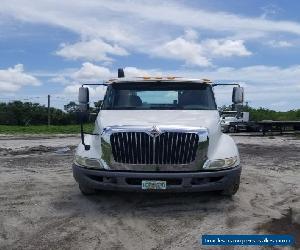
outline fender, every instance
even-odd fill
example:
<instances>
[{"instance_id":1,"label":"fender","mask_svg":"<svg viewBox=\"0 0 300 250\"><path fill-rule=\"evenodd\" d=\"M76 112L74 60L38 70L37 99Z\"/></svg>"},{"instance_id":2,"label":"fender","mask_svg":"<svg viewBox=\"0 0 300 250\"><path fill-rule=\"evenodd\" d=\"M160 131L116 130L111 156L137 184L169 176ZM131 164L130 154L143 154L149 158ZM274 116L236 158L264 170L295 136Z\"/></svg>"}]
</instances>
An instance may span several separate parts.
<instances>
[{"instance_id":1,"label":"fender","mask_svg":"<svg viewBox=\"0 0 300 250\"><path fill-rule=\"evenodd\" d=\"M209 153L208 158L212 160L215 159L222 159L237 156L237 161L236 165L239 165L240 163L240 159L238 149L235 142L234 141L231 136L227 135L222 133L219 138L219 139L215 145L213 145L213 150L210 150L210 155Z\"/></svg>"},{"instance_id":2,"label":"fender","mask_svg":"<svg viewBox=\"0 0 300 250\"><path fill-rule=\"evenodd\" d=\"M101 148L101 144L100 135L92 135L86 134L85 137L85 142L90 145L90 150L85 150L84 146L81 142L78 146L75 154L84 157L98 159L100 160L102 155Z\"/></svg>"}]
</instances>

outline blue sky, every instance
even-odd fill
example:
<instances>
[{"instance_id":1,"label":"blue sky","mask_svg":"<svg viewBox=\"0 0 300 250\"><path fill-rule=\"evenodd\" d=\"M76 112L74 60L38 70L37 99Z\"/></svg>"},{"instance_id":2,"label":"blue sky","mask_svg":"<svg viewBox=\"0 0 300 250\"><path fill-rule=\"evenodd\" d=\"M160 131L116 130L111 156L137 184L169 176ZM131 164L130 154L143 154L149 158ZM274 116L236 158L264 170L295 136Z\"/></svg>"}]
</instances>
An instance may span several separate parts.
<instances>
[{"instance_id":1,"label":"blue sky","mask_svg":"<svg viewBox=\"0 0 300 250\"><path fill-rule=\"evenodd\" d=\"M60 107L71 100L76 100L78 85L83 82L95 83L115 76L117 67L124 67L127 76L155 75L172 75L196 78L209 78L217 82L239 82L245 87L246 99L250 105L257 107L261 106L277 110L300 109L300 17L298 13L300 5L299 1L164 1L145 1L141 0L109 1L99 0L87 1L79 0L75 1L65 0L58 4L51 0L33 1L1 0L0 14L0 102L18 99L46 103L47 94L51 94L54 106ZM216 89L218 104L230 104L230 89L222 88ZM103 95L104 89L100 87L91 91L93 99L97 99Z\"/></svg>"}]
</instances>

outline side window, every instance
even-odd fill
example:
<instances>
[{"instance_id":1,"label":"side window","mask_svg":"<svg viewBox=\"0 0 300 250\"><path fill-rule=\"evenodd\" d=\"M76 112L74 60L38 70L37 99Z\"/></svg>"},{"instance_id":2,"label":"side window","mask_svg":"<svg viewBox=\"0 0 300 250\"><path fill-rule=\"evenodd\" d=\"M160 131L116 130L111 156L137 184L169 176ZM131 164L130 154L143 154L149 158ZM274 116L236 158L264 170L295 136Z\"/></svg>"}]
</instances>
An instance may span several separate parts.
<instances>
[{"instance_id":1,"label":"side window","mask_svg":"<svg viewBox=\"0 0 300 250\"><path fill-rule=\"evenodd\" d=\"M103 101L103 108L111 107L112 106L113 96L113 89L111 87L107 87L106 93L105 93Z\"/></svg>"}]
</instances>

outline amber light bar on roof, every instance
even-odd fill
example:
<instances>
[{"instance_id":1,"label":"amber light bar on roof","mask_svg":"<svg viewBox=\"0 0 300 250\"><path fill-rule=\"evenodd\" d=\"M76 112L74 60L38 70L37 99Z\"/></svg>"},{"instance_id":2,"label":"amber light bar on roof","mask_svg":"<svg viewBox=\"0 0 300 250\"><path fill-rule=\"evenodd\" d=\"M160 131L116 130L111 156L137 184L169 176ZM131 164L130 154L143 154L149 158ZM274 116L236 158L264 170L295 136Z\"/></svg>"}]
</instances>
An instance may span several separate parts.
<instances>
[{"instance_id":1,"label":"amber light bar on roof","mask_svg":"<svg viewBox=\"0 0 300 250\"><path fill-rule=\"evenodd\" d=\"M165 77L159 76L161 77L156 76L156 77L147 76L144 76L140 77L136 77L139 78L146 80L150 80L153 79L158 80L162 80L166 79L168 80L172 80L180 78L183 78L181 77L169 76Z\"/></svg>"},{"instance_id":2,"label":"amber light bar on roof","mask_svg":"<svg viewBox=\"0 0 300 250\"><path fill-rule=\"evenodd\" d=\"M169 76L165 77L154 77L148 76L145 76L141 77L135 77L138 78L146 80L172 80L184 78L182 77ZM213 82L209 79L204 78L202 79L198 79L200 80L207 83L211 83Z\"/></svg>"},{"instance_id":3,"label":"amber light bar on roof","mask_svg":"<svg viewBox=\"0 0 300 250\"><path fill-rule=\"evenodd\" d=\"M206 78L198 79L188 79L183 77L169 76L164 77L162 76L139 76L141 77L127 78L129 79L123 78L122 79L116 78L110 79L106 82L110 83L117 82L121 82L126 81L126 82L131 80L136 81L136 79L139 79L147 81L147 80L152 81L168 81L177 80L185 82L187 81L190 82L190 81L195 82L199 82L207 84L215 84L211 80Z\"/></svg>"}]
</instances>

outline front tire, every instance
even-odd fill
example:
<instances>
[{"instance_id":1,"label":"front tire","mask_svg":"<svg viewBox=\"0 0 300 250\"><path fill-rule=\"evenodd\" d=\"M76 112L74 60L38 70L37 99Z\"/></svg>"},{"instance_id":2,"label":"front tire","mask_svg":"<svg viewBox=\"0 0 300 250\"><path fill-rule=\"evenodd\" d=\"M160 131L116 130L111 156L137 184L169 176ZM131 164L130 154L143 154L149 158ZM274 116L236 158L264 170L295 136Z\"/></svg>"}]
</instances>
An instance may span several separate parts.
<instances>
[{"instance_id":1,"label":"front tire","mask_svg":"<svg viewBox=\"0 0 300 250\"><path fill-rule=\"evenodd\" d=\"M240 182L240 178L236 179L233 183L232 182L230 186L225 189L221 191L221 195L227 196L230 197L236 194L239 188Z\"/></svg>"},{"instance_id":2,"label":"front tire","mask_svg":"<svg viewBox=\"0 0 300 250\"><path fill-rule=\"evenodd\" d=\"M79 183L79 188L82 194L86 196L91 195L92 195L96 194L96 190L90 188L83 185L80 185Z\"/></svg>"},{"instance_id":3,"label":"front tire","mask_svg":"<svg viewBox=\"0 0 300 250\"><path fill-rule=\"evenodd\" d=\"M233 133L237 132L236 129L236 127L234 126L230 126L228 130L229 133Z\"/></svg>"}]
</instances>

